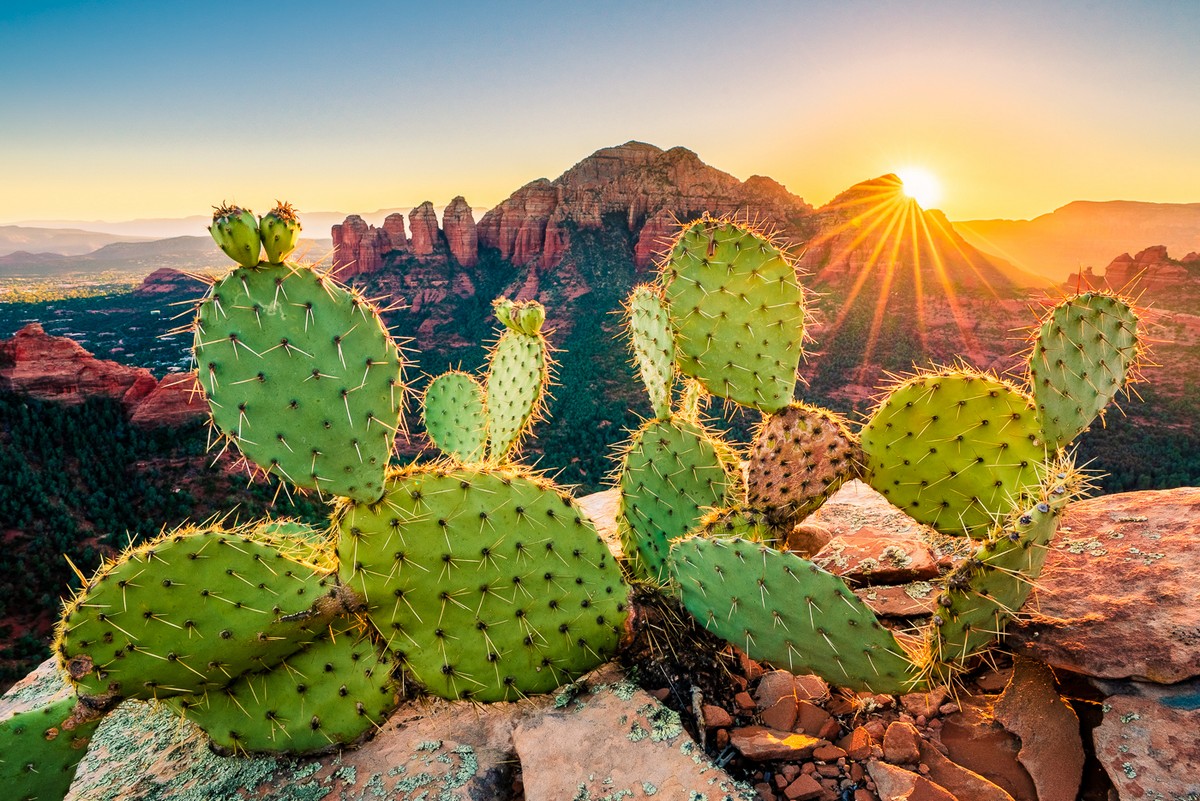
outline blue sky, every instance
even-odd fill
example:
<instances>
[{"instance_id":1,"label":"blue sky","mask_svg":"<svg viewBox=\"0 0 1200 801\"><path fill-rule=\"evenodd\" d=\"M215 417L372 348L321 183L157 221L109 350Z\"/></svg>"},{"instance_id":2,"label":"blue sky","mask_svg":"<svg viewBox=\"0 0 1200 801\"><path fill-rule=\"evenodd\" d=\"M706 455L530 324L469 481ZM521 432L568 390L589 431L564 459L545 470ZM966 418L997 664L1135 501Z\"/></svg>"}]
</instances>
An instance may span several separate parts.
<instances>
[{"instance_id":1,"label":"blue sky","mask_svg":"<svg viewBox=\"0 0 1200 801\"><path fill-rule=\"evenodd\" d=\"M943 206L952 218L1035 216L1077 198L1200 201L1200 2L875 2L610 2L601 3L347 3L230 4L113 2L6 3L0 13L0 175L0 223L34 218L117 219L202 213L218 200L235 198L255 208L286 197L303 209L366 211L464 195L475 205L490 206L530 179L555 176L593 150L633 139L693 149L707 162L742 178L767 173L817 205L854 182L910 165L938 174L944 188Z\"/></svg>"}]
</instances>

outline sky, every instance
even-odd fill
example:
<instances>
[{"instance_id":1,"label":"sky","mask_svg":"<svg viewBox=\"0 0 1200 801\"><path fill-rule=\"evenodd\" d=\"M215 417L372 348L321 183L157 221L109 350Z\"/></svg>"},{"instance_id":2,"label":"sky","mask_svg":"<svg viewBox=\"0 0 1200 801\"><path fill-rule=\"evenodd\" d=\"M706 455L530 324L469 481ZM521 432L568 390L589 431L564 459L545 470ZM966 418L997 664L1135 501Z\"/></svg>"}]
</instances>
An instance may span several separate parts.
<instances>
[{"instance_id":1,"label":"sky","mask_svg":"<svg viewBox=\"0 0 1200 801\"><path fill-rule=\"evenodd\" d=\"M817 206L856 182L910 167L934 174L942 186L940 205L952 219L1031 218L1076 199L1200 202L1200 1L1072 2L1025 1L653 2L296 2L269 4L176 2L4 2L0 9L0 224L34 220L117 220L202 214L224 199L264 212L277 197L309 210L357 212L445 203L459 193L478 208L494 205L531 179L556 176L595 150L633 140L692 149L707 163L741 178L767 174Z\"/></svg>"}]
</instances>

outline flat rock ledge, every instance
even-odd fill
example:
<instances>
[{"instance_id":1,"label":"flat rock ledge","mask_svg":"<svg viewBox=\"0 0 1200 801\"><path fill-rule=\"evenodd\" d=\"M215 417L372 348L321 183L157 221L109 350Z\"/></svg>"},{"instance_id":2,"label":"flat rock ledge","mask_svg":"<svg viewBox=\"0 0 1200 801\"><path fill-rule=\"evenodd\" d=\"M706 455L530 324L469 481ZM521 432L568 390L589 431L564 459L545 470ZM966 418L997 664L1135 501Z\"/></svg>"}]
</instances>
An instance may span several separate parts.
<instances>
[{"instance_id":1,"label":"flat rock ledge","mask_svg":"<svg viewBox=\"0 0 1200 801\"><path fill-rule=\"evenodd\" d=\"M703 798L713 801L749 801L757 796L714 765L682 728L678 715L630 681L616 664L608 664L554 694L516 703L479 704L423 699L402 705L368 743L357 749L312 758L222 757L209 750L206 737L196 726L153 704L133 701L122 704L104 720L81 764L67 801L208 801L212 799L272 799L276 801L343 801L378 798L394 801L476 801L588 799ZM48 660L0 699L0 720L68 692L53 662Z\"/></svg>"}]
</instances>

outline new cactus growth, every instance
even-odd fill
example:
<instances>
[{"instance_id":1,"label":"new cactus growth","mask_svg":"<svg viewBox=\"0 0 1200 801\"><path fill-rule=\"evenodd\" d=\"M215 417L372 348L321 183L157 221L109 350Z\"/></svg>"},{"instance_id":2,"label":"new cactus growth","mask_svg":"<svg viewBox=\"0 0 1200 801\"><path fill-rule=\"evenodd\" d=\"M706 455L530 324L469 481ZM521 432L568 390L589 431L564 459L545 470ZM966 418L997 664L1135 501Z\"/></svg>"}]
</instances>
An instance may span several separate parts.
<instances>
[{"instance_id":1,"label":"new cactus growth","mask_svg":"<svg viewBox=\"0 0 1200 801\"><path fill-rule=\"evenodd\" d=\"M769 413L791 403L805 332L806 304L794 265L782 251L761 234L733 221L704 218L686 227L676 240L660 272L676 337L679 371L700 380L710 393Z\"/></svg>"},{"instance_id":2,"label":"new cactus growth","mask_svg":"<svg viewBox=\"0 0 1200 801\"><path fill-rule=\"evenodd\" d=\"M640 285L633 290L625 305L626 320L638 372L649 396L655 419L667 419L671 413L671 392L674 381L675 359L674 339L667 308L660 289L650 285Z\"/></svg>"},{"instance_id":3,"label":"new cactus growth","mask_svg":"<svg viewBox=\"0 0 1200 801\"><path fill-rule=\"evenodd\" d=\"M122 697L152 699L216 689L245 672L269 668L313 638L334 617L346 611L346 600L326 568L288 558L284 541L256 537L252 531L214 528L174 531L126 552L119 560L103 566L64 611L55 648L60 664L80 695L108 701Z\"/></svg>"},{"instance_id":4,"label":"new cactus growth","mask_svg":"<svg viewBox=\"0 0 1200 801\"><path fill-rule=\"evenodd\" d=\"M459 371L451 371L437 376L426 388L422 404L425 429L428 436L443 453L466 463L479 462L484 459L488 431L483 388L473 376Z\"/></svg>"},{"instance_id":5,"label":"new cactus growth","mask_svg":"<svg viewBox=\"0 0 1200 801\"><path fill-rule=\"evenodd\" d=\"M273 264L282 263L295 249L298 242L301 226L295 210L289 203L277 201L277 206L261 218L258 227L267 261Z\"/></svg>"},{"instance_id":6,"label":"new cactus growth","mask_svg":"<svg viewBox=\"0 0 1200 801\"><path fill-rule=\"evenodd\" d=\"M626 592L618 567L592 525L567 494L517 469L446 468L436 466L407 468L391 475L382 504L344 503L338 511L340 578L366 598L368 616L400 663L431 692L449 698L467 697L481 701L510 700L555 688L587 671L614 653L625 619Z\"/></svg>"},{"instance_id":7,"label":"new cactus growth","mask_svg":"<svg viewBox=\"0 0 1200 801\"><path fill-rule=\"evenodd\" d=\"M219 207L214 207L213 221L208 229L214 240L229 257L244 267L252 268L258 265L260 260L261 244L258 222L250 210L223 204Z\"/></svg>"},{"instance_id":8,"label":"new cactus growth","mask_svg":"<svg viewBox=\"0 0 1200 801\"><path fill-rule=\"evenodd\" d=\"M846 422L833 412L801 403L793 403L763 419L754 437L747 470L747 506L764 513L775 526L795 524L814 511L847 480L857 475L862 456L857 436L850 431Z\"/></svg>"},{"instance_id":9,"label":"new cactus growth","mask_svg":"<svg viewBox=\"0 0 1200 801\"><path fill-rule=\"evenodd\" d=\"M246 674L225 686L196 695L178 696L167 701L169 706L201 727L219 748L230 753L283 753L296 754L322 752L357 743L375 730L398 704L390 660L352 620L341 620L269 671Z\"/></svg>"},{"instance_id":10,"label":"new cactus growth","mask_svg":"<svg viewBox=\"0 0 1200 801\"><path fill-rule=\"evenodd\" d=\"M1052 309L1041 325L1034 339L1028 361L1029 380L1047 443L1053 449L1063 449L1093 421L1126 385L1141 356L1137 316L1129 305L1119 298L1105 293L1089 292L1065 300Z\"/></svg>"},{"instance_id":11,"label":"new cactus growth","mask_svg":"<svg viewBox=\"0 0 1200 801\"><path fill-rule=\"evenodd\" d=\"M0 720L0 786L5 787L5 796L20 801L57 801L66 795L90 740L101 719L98 715L79 715L75 698L70 696Z\"/></svg>"},{"instance_id":12,"label":"new cactus growth","mask_svg":"<svg viewBox=\"0 0 1200 801\"><path fill-rule=\"evenodd\" d=\"M308 268L287 264L235 270L213 285L196 312L194 349L200 381L219 429L253 464L300 487L372 501L382 494L382 477L390 458L402 404L402 361L396 346L372 305L362 297Z\"/></svg>"},{"instance_id":13,"label":"new cactus growth","mask_svg":"<svg viewBox=\"0 0 1200 801\"><path fill-rule=\"evenodd\" d=\"M981 536L1039 484L1038 467L1047 461L1035 410L1027 396L1001 379L967 369L922 372L899 383L883 397L861 434L867 482L915 519L945 532Z\"/></svg>"},{"instance_id":14,"label":"new cactus growth","mask_svg":"<svg viewBox=\"0 0 1200 801\"><path fill-rule=\"evenodd\" d=\"M496 304L497 316L507 327L491 350L485 388L488 423L488 458L495 462L504 461L517 447L536 419L543 411L546 387L550 379L550 362L547 343L540 329L545 317L544 309L535 301L514 304L504 299Z\"/></svg>"}]
</instances>

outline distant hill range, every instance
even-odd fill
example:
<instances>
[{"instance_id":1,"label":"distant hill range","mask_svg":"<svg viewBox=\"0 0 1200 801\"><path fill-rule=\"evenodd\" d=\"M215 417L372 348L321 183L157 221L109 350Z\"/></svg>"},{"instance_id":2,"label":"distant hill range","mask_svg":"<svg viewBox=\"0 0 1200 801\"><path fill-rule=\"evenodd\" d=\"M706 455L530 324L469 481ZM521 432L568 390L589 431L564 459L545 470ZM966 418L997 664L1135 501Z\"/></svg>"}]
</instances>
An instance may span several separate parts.
<instances>
[{"instance_id":1,"label":"distant hill range","mask_svg":"<svg viewBox=\"0 0 1200 801\"><path fill-rule=\"evenodd\" d=\"M25 258L45 254L68 255L80 255L92 252L106 245L118 242L146 241L152 238L116 234L70 228L46 228L11 225L0 225L0 257L23 251Z\"/></svg>"},{"instance_id":2,"label":"distant hill range","mask_svg":"<svg viewBox=\"0 0 1200 801\"><path fill-rule=\"evenodd\" d=\"M1161 244L1171 252L1181 254L1200 251L1200 203L1174 204L1127 201L1075 201L1047 214L1028 220L979 220L954 222L954 226L966 241L982 251L995 254L1024 269L1060 281L1088 267L1097 269L1109 263L1114 254L1136 252L1152 244Z\"/></svg>"}]
</instances>

